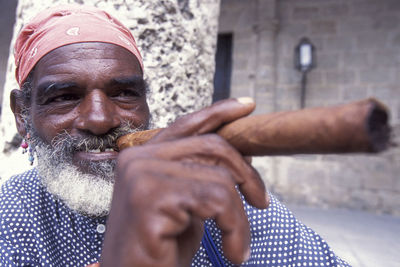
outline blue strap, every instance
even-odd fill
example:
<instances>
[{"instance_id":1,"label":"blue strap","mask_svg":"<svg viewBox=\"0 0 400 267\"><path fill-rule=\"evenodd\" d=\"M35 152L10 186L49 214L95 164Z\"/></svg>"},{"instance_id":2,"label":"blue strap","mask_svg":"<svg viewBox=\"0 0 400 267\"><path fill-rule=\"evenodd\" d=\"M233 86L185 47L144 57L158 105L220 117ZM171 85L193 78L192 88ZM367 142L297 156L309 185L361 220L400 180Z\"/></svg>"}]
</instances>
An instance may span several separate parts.
<instances>
[{"instance_id":1,"label":"blue strap","mask_svg":"<svg viewBox=\"0 0 400 267\"><path fill-rule=\"evenodd\" d=\"M204 234L202 239L202 243L211 262L215 267L225 267L225 265L220 253L219 252L206 225L204 227Z\"/></svg>"}]
</instances>

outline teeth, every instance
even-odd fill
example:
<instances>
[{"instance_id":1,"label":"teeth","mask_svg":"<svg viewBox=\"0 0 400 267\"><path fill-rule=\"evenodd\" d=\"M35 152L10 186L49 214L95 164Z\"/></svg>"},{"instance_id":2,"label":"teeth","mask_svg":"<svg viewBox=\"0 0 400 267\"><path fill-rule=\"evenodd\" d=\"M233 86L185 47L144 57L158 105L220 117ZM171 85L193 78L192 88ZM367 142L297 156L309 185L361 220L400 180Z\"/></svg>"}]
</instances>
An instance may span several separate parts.
<instances>
[{"instance_id":1,"label":"teeth","mask_svg":"<svg viewBox=\"0 0 400 267\"><path fill-rule=\"evenodd\" d=\"M112 148L106 148L104 149L92 149L87 151L90 153L99 153L103 152L114 151L114 149Z\"/></svg>"}]
</instances>

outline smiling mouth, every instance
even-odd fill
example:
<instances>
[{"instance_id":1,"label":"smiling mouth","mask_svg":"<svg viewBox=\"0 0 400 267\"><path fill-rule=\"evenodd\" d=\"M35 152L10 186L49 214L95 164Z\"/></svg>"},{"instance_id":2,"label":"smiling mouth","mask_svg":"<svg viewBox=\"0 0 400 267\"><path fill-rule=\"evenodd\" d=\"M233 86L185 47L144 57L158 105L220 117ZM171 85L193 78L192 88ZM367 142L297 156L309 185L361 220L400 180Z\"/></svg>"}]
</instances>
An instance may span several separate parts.
<instances>
[{"instance_id":1,"label":"smiling mouth","mask_svg":"<svg viewBox=\"0 0 400 267\"><path fill-rule=\"evenodd\" d=\"M82 143L76 147L75 148L75 152L77 153L81 152L88 153L95 153L114 152L119 152L119 150L116 144L105 142L102 142L98 143Z\"/></svg>"}]
</instances>

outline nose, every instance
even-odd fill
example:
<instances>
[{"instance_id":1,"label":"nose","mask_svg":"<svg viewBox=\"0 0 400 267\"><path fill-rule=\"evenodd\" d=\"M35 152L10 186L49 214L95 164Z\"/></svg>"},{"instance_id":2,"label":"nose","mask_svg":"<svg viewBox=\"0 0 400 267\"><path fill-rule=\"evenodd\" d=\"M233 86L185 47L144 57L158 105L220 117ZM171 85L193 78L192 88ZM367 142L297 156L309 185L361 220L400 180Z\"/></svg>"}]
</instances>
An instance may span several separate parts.
<instances>
[{"instance_id":1,"label":"nose","mask_svg":"<svg viewBox=\"0 0 400 267\"><path fill-rule=\"evenodd\" d=\"M100 90L94 90L85 96L79 107L79 114L76 120L76 127L80 130L89 132L95 135L101 135L105 134L114 128L119 126L121 121L116 111L116 106L113 102L105 93Z\"/></svg>"}]
</instances>

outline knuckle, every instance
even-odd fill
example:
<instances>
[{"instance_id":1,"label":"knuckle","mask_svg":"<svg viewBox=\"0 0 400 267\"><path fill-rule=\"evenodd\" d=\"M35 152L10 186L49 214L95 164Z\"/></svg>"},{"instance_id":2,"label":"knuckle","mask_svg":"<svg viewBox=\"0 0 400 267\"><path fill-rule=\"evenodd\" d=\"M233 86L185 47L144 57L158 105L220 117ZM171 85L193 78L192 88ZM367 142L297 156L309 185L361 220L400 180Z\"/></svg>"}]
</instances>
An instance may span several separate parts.
<instances>
[{"instance_id":1,"label":"knuckle","mask_svg":"<svg viewBox=\"0 0 400 267\"><path fill-rule=\"evenodd\" d=\"M207 139L207 143L206 141L205 143L211 146L216 146L220 147L225 146L228 144L222 137L216 134L205 134L207 135L202 135L204 136L203 138Z\"/></svg>"},{"instance_id":2,"label":"knuckle","mask_svg":"<svg viewBox=\"0 0 400 267\"><path fill-rule=\"evenodd\" d=\"M217 204L218 202L220 206L223 207L231 206L232 201L236 194L236 193L232 187L219 183L214 183L209 192L211 192L214 199Z\"/></svg>"}]
</instances>

